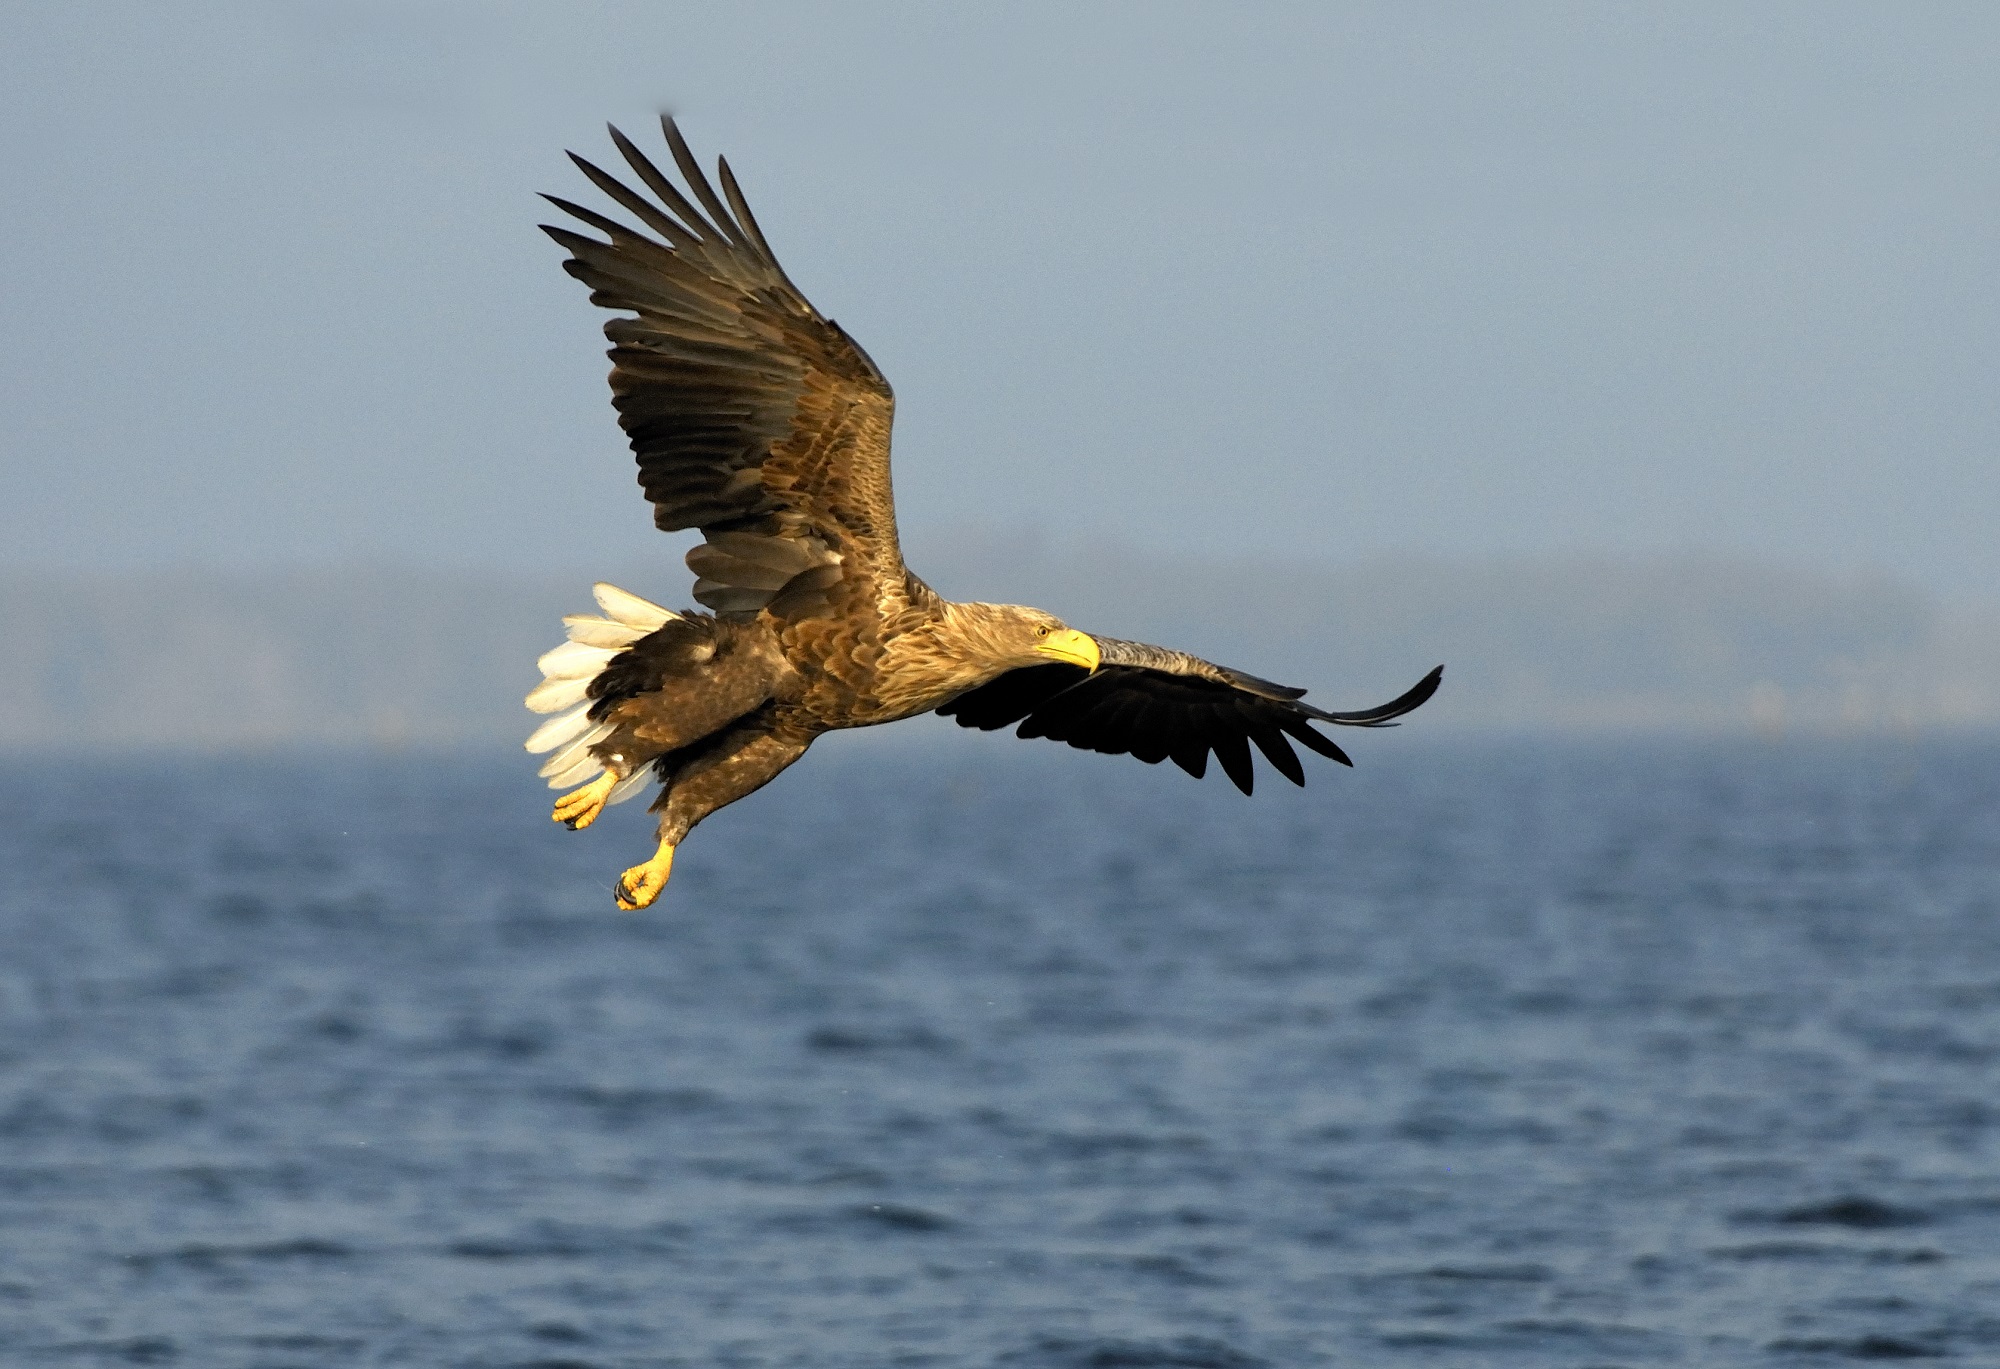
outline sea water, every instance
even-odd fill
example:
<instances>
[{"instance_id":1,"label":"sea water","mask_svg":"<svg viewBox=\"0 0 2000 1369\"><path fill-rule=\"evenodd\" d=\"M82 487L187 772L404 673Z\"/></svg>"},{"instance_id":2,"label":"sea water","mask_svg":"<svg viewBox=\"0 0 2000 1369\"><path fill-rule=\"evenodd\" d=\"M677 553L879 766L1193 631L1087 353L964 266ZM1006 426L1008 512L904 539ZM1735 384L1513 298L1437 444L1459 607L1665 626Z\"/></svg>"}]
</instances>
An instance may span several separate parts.
<instances>
[{"instance_id":1,"label":"sea water","mask_svg":"<svg viewBox=\"0 0 2000 1369\"><path fill-rule=\"evenodd\" d=\"M0 779L0 1363L290 1369L348 1366L1022 1366L1774 1365L1933 1357L2000 1365L2000 745L1991 740L1451 741L1410 729L1353 738L1358 770L1317 763L1303 792L1264 772L1257 794L1045 743L929 732L900 747L839 738L693 835L653 910L615 912L611 882L650 851L641 804L567 834L519 754L9 761Z\"/></svg>"}]
</instances>

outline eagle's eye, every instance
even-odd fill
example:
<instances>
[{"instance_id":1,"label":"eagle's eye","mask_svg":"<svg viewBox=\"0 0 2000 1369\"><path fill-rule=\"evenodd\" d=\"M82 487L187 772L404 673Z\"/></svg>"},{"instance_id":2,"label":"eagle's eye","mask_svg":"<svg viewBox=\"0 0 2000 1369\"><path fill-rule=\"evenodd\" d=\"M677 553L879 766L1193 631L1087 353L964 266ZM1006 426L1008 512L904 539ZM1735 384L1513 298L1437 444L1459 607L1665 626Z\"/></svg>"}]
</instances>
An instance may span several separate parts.
<instances>
[{"instance_id":1,"label":"eagle's eye","mask_svg":"<svg viewBox=\"0 0 2000 1369\"><path fill-rule=\"evenodd\" d=\"M1048 636L1051 630L1049 626L1045 625L1037 626L1036 633L1038 637L1044 637Z\"/></svg>"}]
</instances>

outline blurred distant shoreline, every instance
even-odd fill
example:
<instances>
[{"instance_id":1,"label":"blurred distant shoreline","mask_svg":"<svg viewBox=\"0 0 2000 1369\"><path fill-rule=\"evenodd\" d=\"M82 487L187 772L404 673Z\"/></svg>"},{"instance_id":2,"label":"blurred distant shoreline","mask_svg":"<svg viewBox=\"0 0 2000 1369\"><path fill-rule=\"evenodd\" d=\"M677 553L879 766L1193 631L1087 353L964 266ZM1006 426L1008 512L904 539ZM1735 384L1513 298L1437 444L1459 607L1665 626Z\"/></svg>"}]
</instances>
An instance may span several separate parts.
<instances>
[{"instance_id":1,"label":"blurred distant shoreline","mask_svg":"<svg viewBox=\"0 0 2000 1369\"><path fill-rule=\"evenodd\" d=\"M1105 550L1052 552L1029 541L988 538L911 552L911 562L945 595L1036 603L1089 630L1169 644L1311 690L1323 707L1359 707L1388 699L1440 661L1448 666L1444 691L1415 720L1430 730L1617 732L1886 733L2000 726L2000 609L1944 605L1924 591L1885 577L1848 577L1717 558L1376 559L1356 564L1208 562ZM591 572L512 574L354 567L260 573L200 571L67 578L0 572L0 626L11 667L0 678L0 747L8 750L454 744L518 740L533 724L520 699L537 678L533 658L561 640L560 614L589 610ZM671 552L651 566L597 571L596 575L682 608L689 578Z\"/></svg>"}]
</instances>

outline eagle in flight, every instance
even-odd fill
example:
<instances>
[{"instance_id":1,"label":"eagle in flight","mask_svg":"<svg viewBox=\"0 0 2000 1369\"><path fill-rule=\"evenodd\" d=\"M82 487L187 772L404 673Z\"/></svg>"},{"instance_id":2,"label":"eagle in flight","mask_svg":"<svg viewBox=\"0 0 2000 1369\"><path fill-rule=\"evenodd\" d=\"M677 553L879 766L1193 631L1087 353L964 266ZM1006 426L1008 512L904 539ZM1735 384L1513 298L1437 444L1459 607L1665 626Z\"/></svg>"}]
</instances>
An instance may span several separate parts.
<instances>
[{"instance_id":1,"label":"eagle in flight","mask_svg":"<svg viewBox=\"0 0 2000 1369\"><path fill-rule=\"evenodd\" d=\"M890 478L891 387L868 355L785 276L724 160L712 185L670 119L661 121L683 190L614 127L610 137L647 196L572 153L582 173L649 233L552 195L553 205L604 236L542 226L571 256L563 265L608 310L613 402L637 459L638 479L661 530L698 529L704 540L686 556L702 612L675 613L606 583L594 590L603 614L566 617L568 641L539 658L544 680L526 697L529 709L554 715L527 740L530 753L553 753L539 773L564 793L552 816L575 831L657 778L658 851L619 879L615 901L627 910L650 906L666 885L676 847L700 820L771 781L826 731L885 723L934 711L984 731L1019 723L1017 733L1204 774L1209 752L1245 795L1253 789L1252 745L1292 783L1305 782L1292 742L1346 765L1349 757L1312 723L1380 727L1420 706L1437 690L1442 666L1394 701L1368 710L1328 713L1301 701L1305 692L1163 648L1086 633L1035 607L946 601L907 568L899 552Z\"/></svg>"}]
</instances>

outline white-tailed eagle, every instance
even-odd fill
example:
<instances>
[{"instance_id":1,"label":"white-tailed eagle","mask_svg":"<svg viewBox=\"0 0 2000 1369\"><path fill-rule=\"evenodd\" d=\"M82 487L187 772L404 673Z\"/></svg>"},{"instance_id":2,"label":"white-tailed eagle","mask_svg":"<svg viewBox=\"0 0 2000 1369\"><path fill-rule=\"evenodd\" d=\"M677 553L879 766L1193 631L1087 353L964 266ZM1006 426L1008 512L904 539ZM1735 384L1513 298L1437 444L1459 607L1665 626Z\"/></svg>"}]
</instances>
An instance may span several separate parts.
<instances>
[{"instance_id":1,"label":"white-tailed eagle","mask_svg":"<svg viewBox=\"0 0 2000 1369\"><path fill-rule=\"evenodd\" d=\"M610 135L643 193L572 153L585 176L640 224L640 230L555 196L550 202L603 237L543 226L572 255L563 265L608 310L613 402L638 462L638 479L661 530L698 529L705 539L686 556L702 612L675 613L607 584L595 589L603 615L566 618L569 641L539 659L545 679L527 698L530 709L559 714L534 732L528 750L553 753L540 773L565 793L552 816L575 830L657 778L658 852L620 878L615 898L623 908L647 907L666 885L675 848L699 820L767 783L826 732L940 712L971 728L1000 728L1153 763L1168 759L1199 779L1211 754L1245 795L1253 789L1252 747L1295 785L1305 781L1293 742L1346 765L1348 756L1313 723L1380 727L1422 705L1439 686L1441 666L1396 700L1372 709L1328 713L1303 702L1304 692L1168 649L1088 634L1035 607L945 601L905 566L898 547L889 468L892 389L866 353L789 281L723 161L712 185L670 119L661 123L684 185L678 186L615 128Z\"/></svg>"}]
</instances>

